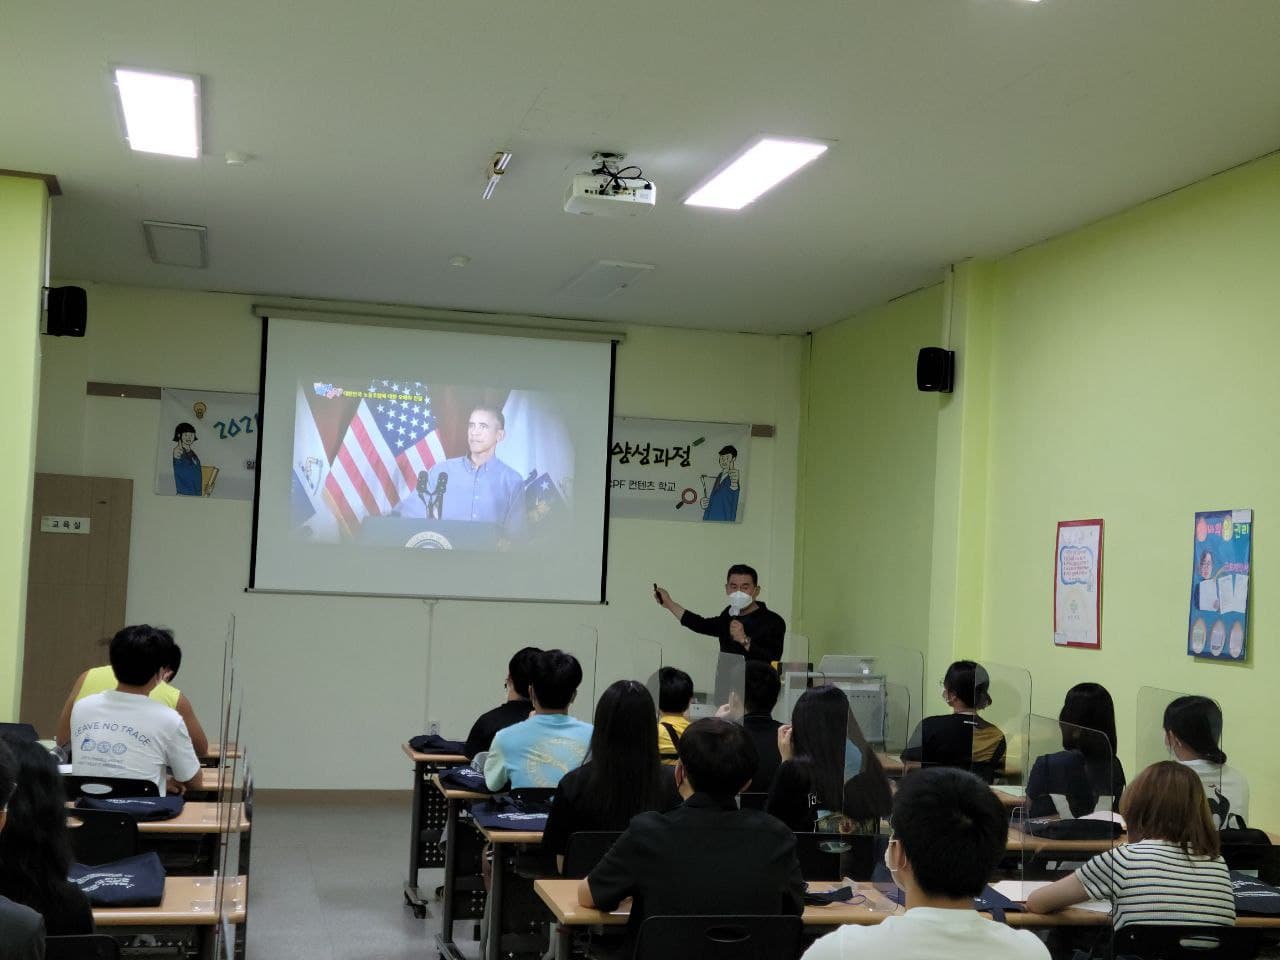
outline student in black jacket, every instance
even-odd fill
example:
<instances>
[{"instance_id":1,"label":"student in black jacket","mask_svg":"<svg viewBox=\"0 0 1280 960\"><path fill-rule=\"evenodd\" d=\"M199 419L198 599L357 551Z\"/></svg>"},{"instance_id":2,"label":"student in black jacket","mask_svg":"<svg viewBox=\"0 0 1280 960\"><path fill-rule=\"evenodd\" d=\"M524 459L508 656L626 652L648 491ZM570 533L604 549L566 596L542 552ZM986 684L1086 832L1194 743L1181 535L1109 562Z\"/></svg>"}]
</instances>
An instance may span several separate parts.
<instances>
[{"instance_id":1,"label":"student in black jacket","mask_svg":"<svg viewBox=\"0 0 1280 960\"><path fill-rule=\"evenodd\" d=\"M7 821L0 835L0 895L34 909L43 916L48 936L88 934L94 931L91 909L85 894L67 879L71 856L66 819L66 797L62 779L52 756L36 742L19 740L6 735L1 738L14 759L16 768L16 786L7 804Z\"/></svg>"},{"instance_id":2,"label":"student in black jacket","mask_svg":"<svg viewBox=\"0 0 1280 960\"><path fill-rule=\"evenodd\" d=\"M795 836L782 823L762 811L738 809L735 798L752 777L757 761L751 741L742 727L719 718L703 718L691 724L679 741L680 762L674 772L684 804L668 813L640 813L598 865L578 886L578 901L583 906L612 911L627 897L633 897L629 928L636 932L646 916L697 915L801 915L804 886L795 852Z\"/></svg>"},{"instance_id":3,"label":"student in black jacket","mask_svg":"<svg viewBox=\"0 0 1280 960\"><path fill-rule=\"evenodd\" d=\"M960 660L950 665L942 682L942 698L951 710L948 714L926 717L918 724L901 756L903 764L953 767L970 771L990 784L1003 768L1007 749L1005 737L1000 728L979 717L979 711L991 705L989 673L979 664L970 660Z\"/></svg>"},{"instance_id":4,"label":"student in black jacket","mask_svg":"<svg viewBox=\"0 0 1280 960\"><path fill-rule=\"evenodd\" d=\"M743 725L755 745L758 757L757 769L749 788L751 792L767 793L781 761L777 733L781 723L771 716L781 690L781 682L777 672L771 665L755 660L746 663Z\"/></svg>"},{"instance_id":5,"label":"student in black jacket","mask_svg":"<svg viewBox=\"0 0 1280 960\"><path fill-rule=\"evenodd\" d=\"M509 662L508 674L504 682L507 692L507 700L502 705L484 713L475 721L465 743L464 753L470 759L490 748L493 739L498 731L528 719L532 709L529 688L537 656L542 651L533 647L525 647L515 653Z\"/></svg>"},{"instance_id":6,"label":"student in black jacket","mask_svg":"<svg viewBox=\"0 0 1280 960\"><path fill-rule=\"evenodd\" d=\"M892 808L892 794L887 775L853 716L845 693L833 685L824 685L806 690L796 703L791 724L779 728L777 741L782 761L772 783L765 809L797 832L877 833L880 818L888 816Z\"/></svg>"},{"instance_id":7,"label":"student in black jacket","mask_svg":"<svg viewBox=\"0 0 1280 960\"><path fill-rule=\"evenodd\" d=\"M1124 770L1116 754L1116 732L1113 700L1105 687L1095 683L1079 683L1068 691L1059 715L1063 750L1038 757L1032 766L1026 791L1030 804L1030 816L1056 816L1080 818L1094 812L1101 806L1109 810L1116 810L1125 786Z\"/></svg>"},{"instance_id":8,"label":"student in black jacket","mask_svg":"<svg viewBox=\"0 0 1280 960\"><path fill-rule=\"evenodd\" d=\"M624 831L635 815L647 811L668 811L680 805L681 798L675 787L674 768L660 765L652 696L643 684L628 679L615 682L603 692L595 709L593 731L587 756L582 766L563 776L551 801L551 810L543 833L542 851L557 856L557 868L561 870L571 834L581 831Z\"/></svg>"}]
</instances>

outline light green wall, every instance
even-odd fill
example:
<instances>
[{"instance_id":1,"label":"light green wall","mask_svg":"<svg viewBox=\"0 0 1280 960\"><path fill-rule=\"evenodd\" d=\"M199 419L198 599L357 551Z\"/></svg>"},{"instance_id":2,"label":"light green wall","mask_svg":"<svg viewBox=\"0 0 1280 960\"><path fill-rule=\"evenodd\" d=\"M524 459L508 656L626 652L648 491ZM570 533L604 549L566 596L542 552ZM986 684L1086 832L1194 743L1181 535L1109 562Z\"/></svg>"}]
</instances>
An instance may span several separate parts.
<instances>
[{"instance_id":1,"label":"light green wall","mask_svg":"<svg viewBox=\"0 0 1280 960\"><path fill-rule=\"evenodd\" d=\"M928 640L930 578L938 396L918 392L914 386L917 349L939 342L944 288L938 284L813 334L809 375L809 391L800 498L802 505L800 630L808 635L812 660L830 652L874 653L894 645L908 645L923 651Z\"/></svg>"},{"instance_id":2,"label":"light green wall","mask_svg":"<svg viewBox=\"0 0 1280 960\"><path fill-rule=\"evenodd\" d=\"M23 661L28 553L35 445L35 420L40 356L39 321L44 271L47 189L43 179L0 176L0 327L3 331L3 347L0 351L0 444L6 458L0 481L0 720L16 721Z\"/></svg>"},{"instance_id":3,"label":"light green wall","mask_svg":"<svg viewBox=\"0 0 1280 960\"><path fill-rule=\"evenodd\" d=\"M1280 379L1280 158L1273 157L1221 175L1078 232L1008 257L997 264L994 295L984 657L1027 665L1034 675L1037 710L1055 711L1067 686L1086 679L1106 683L1117 700L1121 757L1131 766L1137 690L1146 683L1217 697L1225 709L1225 749L1252 782L1252 820L1266 828L1280 829L1280 771L1271 737L1280 716L1280 653L1272 629L1280 620L1280 595L1269 580L1280 515ZM1247 665L1198 662L1185 655L1194 510L1251 506L1257 514ZM1052 647L1051 567L1056 521L1092 517L1105 519L1102 649L1097 652Z\"/></svg>"}]
</instances>

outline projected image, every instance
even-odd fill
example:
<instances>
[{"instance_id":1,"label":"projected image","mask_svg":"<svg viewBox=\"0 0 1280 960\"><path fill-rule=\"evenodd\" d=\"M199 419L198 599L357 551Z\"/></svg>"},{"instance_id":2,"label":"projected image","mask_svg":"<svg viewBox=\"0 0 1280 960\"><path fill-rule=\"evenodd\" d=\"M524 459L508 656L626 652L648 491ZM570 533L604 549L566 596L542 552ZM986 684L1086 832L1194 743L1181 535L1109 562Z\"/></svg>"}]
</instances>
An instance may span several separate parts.
<instances>
[{"instance_id":1,"label":"projected image","mask_svg":"<svg viewBox=\"0 0 1280 960\"><path fill-rule=\"evenodd\" d=\"M558 544L572 527L573 448L558 397L550 392L426 383L408 380L310 380L298 382L292 460L291 530L296 538L313 542L424 549L503 551Z\"/></svg>"}]
</instances>

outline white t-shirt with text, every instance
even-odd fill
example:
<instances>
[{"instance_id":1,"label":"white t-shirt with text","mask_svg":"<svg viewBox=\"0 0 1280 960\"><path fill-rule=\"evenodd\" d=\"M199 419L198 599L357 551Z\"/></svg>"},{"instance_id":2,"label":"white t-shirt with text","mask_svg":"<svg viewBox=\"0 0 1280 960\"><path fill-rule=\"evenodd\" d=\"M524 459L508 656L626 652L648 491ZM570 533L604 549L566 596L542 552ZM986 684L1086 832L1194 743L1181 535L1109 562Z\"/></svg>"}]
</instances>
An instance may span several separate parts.
<instances>
[{"instance_id":1,"label":"white t-shirt with text","mask_svg":"<svg viewBox=\"0 0 1280 960\"><path fill-rule=\"evenodd\" d=\"M161 795L165 793L166 766L178 781L184 782L195 777L200 767L185 724L177 711L146 696L112 690L89 696L73 704L71 718L72 774L143 779L155 782Z\"/></svg>"},{"instance_id":2,"label":"white t-shirt with text","mask_svg":"<svg viewBox=\"0 0 1280 960\"><path fill-rule=\"evenodd\" d=\"M818 940L805 952L803 960L865 960L882 957L899 960L1048 960L1050 955L1045 945L1030 931L1012 929L1004 924L989 920L972 910L915 907L900 915L887 918L875 926L844 926Z\"/></svg>"}]
</instances>

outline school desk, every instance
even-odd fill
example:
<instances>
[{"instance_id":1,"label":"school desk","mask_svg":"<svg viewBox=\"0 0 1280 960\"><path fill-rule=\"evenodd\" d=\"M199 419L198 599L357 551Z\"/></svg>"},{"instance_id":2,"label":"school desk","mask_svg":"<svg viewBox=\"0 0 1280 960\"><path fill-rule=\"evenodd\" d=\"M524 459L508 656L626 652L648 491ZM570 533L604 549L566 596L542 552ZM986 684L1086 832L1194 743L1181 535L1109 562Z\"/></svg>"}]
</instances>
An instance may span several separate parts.
<instances>
[{"instance_id":1,"label":"school desk","mask_svg":"<svg viewBox=\"0 0 1280 960\"><path fill-rule=\"evenodd\" d=\"M462 912L468 918L474 919L482 916L485 890L482 878L478 872L461 870L462 859L458 848L464 844L463 833L458 830L459 816L462 806L472 800L488 799L488 794L449 788L440 783L438 774L433 773L428 781L439 802L445 803L444 838L444 873L441 897L441 928L436 938L439 956L458 959L462 956L453 938L454 923ZM459 910L459 899L465 900L465 910ZM406 887L406 902L409 897Z\"/></svg>"},{"instance_id":2,"label":"school desk","mask_svg":"<svg viewBox=\"0 0 1280 960\"><path fill-rule=\"evenodd\" d=\"M426 918L427 902L418 889L418 873L421 868L441 867L445 865L445 855L438 840L446 826L447 810L445 800L432 786L431 777L441 770L469 762L465 756L454 754L433 754L414 751L407 742L402 744L402 751L413 763L413 790L409 857L410 864L403 890L404 901L411 907L415 918Z\"/></svg>"},{"instance_id":3,"label":"school desk","mask_svg":"<svg viewBox=\"0 0 1280 960\"><path fill-rule=\"evenodd\" d=\"M97 932L111 936L124 946L164 947L206 960L213 960L214 931L219 921L217 905L218 881L213 877L166 877L162 903L155 907L94 908L92 912ZM226 916L235 927L237 956L243 956L243 944L247 914L247 879L241 876L229 879L224 889L224 902L232 905Z\"/></svg>"}]
</instances>

